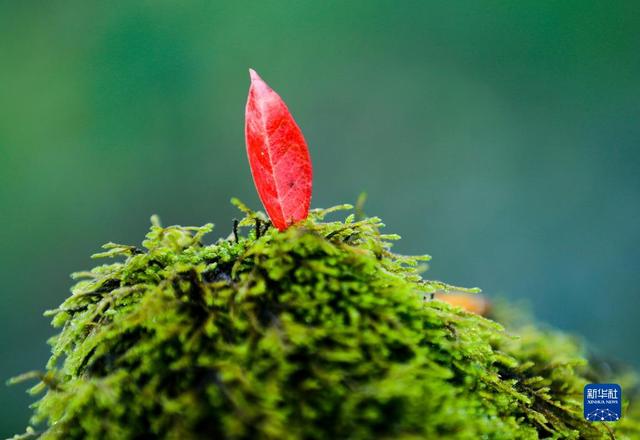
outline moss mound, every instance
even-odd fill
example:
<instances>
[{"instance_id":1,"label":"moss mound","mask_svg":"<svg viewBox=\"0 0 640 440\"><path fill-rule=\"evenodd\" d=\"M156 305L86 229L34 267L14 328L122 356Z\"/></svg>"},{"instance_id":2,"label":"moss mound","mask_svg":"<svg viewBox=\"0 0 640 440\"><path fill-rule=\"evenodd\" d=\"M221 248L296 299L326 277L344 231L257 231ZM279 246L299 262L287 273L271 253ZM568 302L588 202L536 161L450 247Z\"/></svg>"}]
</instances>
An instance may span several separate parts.
<instances>
[{"instance_id":1,"label":"moss mound","mask_svg":"<svg viewBox=\"0 0 640 440\"><path fill-rule=\"evenodd\" d=\"M405 257L390 252L390 242L398 236L380 234L380 219L349 216L343 221L325 221L325 215L348 206L313 211L308 220L281 233L265 226L265 217L235 202L246 214L235 233L208 246L201 242L213 225L190 228L175 226L161 228L156 219L141 248L112 244L95 257L120 257L124 260L73 275L79 279L67 301L50 313L60 332L50 340L54 353L33 392L46 392L36 404L32 423L44 425L43 431L26 433L46 439L228 438L265 439L387 438L392 439L446 438L464 439L609 438L633 438L639 434L637 420L627 413L619 423L607 425L584 422L581 405L582 388L592 372L574 341L561 335L529 328L517 339L495 322L430 299L431 293L449 290L449 285L421 279L419 261L429 257Z\"/></svg>"}]
</instances>

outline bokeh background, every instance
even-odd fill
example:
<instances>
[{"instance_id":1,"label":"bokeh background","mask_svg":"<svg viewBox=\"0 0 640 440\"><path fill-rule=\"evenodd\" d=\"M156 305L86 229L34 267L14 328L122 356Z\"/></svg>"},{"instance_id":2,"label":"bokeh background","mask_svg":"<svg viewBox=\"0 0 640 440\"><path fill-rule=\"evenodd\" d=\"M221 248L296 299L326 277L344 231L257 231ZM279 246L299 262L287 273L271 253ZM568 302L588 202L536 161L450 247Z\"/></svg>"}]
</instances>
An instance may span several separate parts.
<instances>
[{"instance_id":1,"label":"bokeh background","mask_svg":"<svg viewBox=\"0 0 640 440\"><path fill-rule=\"evenodd\" d=\"M59 304L68 294L70 272L93 266L88 256L108 241L139 244L155 212L168 224L216 223L215 236L227 235L236 212L228 202L233 195L259 208L244 150L243 113L249 82L247 67L255 68L288 103L309 143L315 169L314 207L353 201L362 190L369 193L366 212L383 217L390 231L405 237L396 247L401 253L429 253L435 256L428 277L468 286L481 286L489 296L525 300L538 319L580 335L606 357L639 365L640 297L640 9L636 1L460 1L325 1L185 2L165 1L77 2L0 1L0 332L0 376L3 380L26 370L41 368L49 355L45 340L53 333L42 312ZM23 386L0 387L0 438L25 429L30 399Z\"/></svg>"}]
</instances>

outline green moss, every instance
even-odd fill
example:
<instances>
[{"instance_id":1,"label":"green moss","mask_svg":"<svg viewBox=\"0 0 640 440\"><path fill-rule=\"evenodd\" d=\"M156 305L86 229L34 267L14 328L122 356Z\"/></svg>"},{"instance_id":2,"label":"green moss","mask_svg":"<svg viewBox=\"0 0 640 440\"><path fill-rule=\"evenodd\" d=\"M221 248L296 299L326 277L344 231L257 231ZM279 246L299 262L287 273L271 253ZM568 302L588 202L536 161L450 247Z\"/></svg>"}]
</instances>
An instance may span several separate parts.
<instances>
[{"instance_id":1,"label":"green moss","mask_svg":"<svg viewBox=\"0 0 640 440\"><path fill-rule=\"evenodd\" d=\"M579 344L564 335L525 327L518 338L495 322L430 299L431 293L450 289L444 283L422 280L420 263L429 257L404 257L390 252L390 242L399 237L381 234L379 218L356 219L353 213L343 221L324 221L326 215L349 206L313 211L308 220L281 233L265 226L265 217L235 202L247 215L240 223L240 232L206 246L201 240L213 225L191 228L173 226L162 228L156 219L141 248L108 243L100 256L122 260L73 275L79 280L66 301L50 314L60 331L50 342L53 353L39 384L31 391L46 393L35 405L33 423L45 426L39 434L43 439L218 438L275 439L377 438L400 439L437 438L473 439L608 438L614 429L618 439L639 436L639 418L628 413L620 423L607 425L584 422L581 405L582 388L596 371L583 360Z\"/></svg>"}]
</instances>

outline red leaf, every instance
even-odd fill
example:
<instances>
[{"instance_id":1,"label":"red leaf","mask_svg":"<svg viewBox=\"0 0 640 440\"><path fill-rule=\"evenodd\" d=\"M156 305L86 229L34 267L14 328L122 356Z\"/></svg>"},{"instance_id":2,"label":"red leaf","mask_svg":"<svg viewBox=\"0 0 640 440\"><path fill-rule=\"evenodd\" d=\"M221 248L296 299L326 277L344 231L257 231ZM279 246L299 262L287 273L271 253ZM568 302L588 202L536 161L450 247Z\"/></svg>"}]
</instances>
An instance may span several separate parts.
<instances>
[{"instance_id":1,"label":"red leaf","mask_svg":"<svg viewBox=\"0 0 640 440\"><path fill-rule=\"evenodd\" d=\"M275 91L270 88L258 75L254 70L250 69L251 81L245 115L245 137L248 157L254 182L260 198L274 226L282 231L292 224L306 218L308 214L312 189L312 167L307 145L300 129L291 115L286 105Z\"/></svg>"}]
</instances>

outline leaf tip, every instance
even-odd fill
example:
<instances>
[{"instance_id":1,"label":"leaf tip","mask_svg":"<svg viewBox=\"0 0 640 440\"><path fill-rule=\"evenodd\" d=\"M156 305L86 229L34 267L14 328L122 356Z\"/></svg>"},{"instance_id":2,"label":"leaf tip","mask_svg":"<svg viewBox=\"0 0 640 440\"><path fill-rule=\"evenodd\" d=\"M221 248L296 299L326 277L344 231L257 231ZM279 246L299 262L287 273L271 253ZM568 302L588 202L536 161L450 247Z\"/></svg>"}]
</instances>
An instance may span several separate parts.
<instances>
[{"instance_id":1,"label":"leaf tip","mask_svg":"<svg viewBox=\"0 0 640 440\"><path fill-rule=\"evenodd\" d=\"M252 83L254 81L261 80L260 76L258 74L254 69L250 68L249 67L249 72Z\"/></svg>"}]
</instances>

